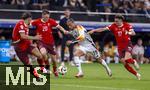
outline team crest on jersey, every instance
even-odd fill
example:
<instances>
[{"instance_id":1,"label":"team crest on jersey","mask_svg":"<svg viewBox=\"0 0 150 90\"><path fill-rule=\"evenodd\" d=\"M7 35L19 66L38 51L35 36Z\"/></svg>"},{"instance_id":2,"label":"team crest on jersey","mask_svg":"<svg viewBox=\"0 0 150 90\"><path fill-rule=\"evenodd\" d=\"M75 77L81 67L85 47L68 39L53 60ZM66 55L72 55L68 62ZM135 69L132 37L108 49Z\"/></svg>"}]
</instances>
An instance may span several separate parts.
<instances>
[{"instance_id":1,"label":"team crest on jersey","mask_svg":"<svg viewBox=\"0 0 150 90\"><path fill-rule=\"evenodd\" d=\"M126 29L122 28L123 31Z\"/></svg>"},{"instance_id":2,"label":"team crest on jersey","mask_svg":"<svg viewBox=\"0 0 150 90\"><path fill-rule=\"evenodd\" d=\"M21 27L19 28L24 29L24 26L22 25L19 26Z\"/></svg>"},{"instance_id":3,"label":"team crest on jersey","mask_svg":"<svg viewBox=\"0 0 150 90\"><path fill-rule=\"evenodd\" d=\"M43 31L47 31L48 29L48 27L47 26L43 26Z\"/></svg>"}]
</instances>

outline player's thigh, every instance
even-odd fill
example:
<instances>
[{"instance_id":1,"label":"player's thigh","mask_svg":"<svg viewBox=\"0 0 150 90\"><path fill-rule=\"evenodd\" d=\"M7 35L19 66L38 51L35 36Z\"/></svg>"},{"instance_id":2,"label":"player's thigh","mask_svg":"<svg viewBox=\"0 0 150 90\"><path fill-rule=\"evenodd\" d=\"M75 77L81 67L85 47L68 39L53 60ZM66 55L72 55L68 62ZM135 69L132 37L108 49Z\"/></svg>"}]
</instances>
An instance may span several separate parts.
<instances>
[{"instance_id":1,"label":"player's thigh","mask_svg":"<svg viewBox=\"0 0 150 90\"><path fill-rule=\"evenodd\" d=\"M124 65L126 64L125 59L126 58L120 58L120 62Z\"/></svg>"},{"instance_id":2,"label":"player's thigh","mask_svg":"<svg viewBox=\"0 0 150 90\"><path fill-rule=\"evenodd\" d=\"M55 62L57 57L56 58L56 54L52 54L48 53L48 58L51 58L52 62Z\"/></svg>"},{"instance_id":3,"label":"player's thigh","mask_svg":"<svg viewBox=\"0 0 150 90\"><path fill-rule=\"evenodd\" d=\"M128 43L130 44L125 48L125 60L132 58L132 50L133 48L132 43Z\"/></svg>"},{"instance_id":4,"label":"player's thigh","mask_svg":"<svg viewBox=\"0 0 150 90\"><path fill-rule=\"evenodd\" d=\"M93 51L91 52L94 58L99 59L101 59L100 54L100 53L97 49L93 49Z\"/></svg>"},{"instance_id":5,"label":"player's thigh","mask_svg":"<svg viewBox=\"0 0 150 90\"><path fill-rule=\"evenodd\" d=\"M78 49L74 52L74 56L80 56L78 57L85 55L85 52L83 51L84 50Z\"/></svg>"},{"instance_id":6,"label":"player's thigh","mask_svg":"<svg viewBox=\"0 0 150 90\"><path fill-rule=\"evenodd\" d=\"M48 53L46 48L45 47L41 47L43 48L40 48L40 51L45 60L49 59L48 58Z\"/></svg>"},{"instance_id":7,"label":"player's thigh","mask_svg":"<svg viewBox=\"0 0 150 90\"><path fill-rule=\"evenodd\" d=\"M18 57L21 62L25 65L30 65L31 64L29 59L28 54L27 52L19 52L16 50L15 50Z\"/></svg>"},{"instance_id":8,"label":"player's thigh","mask_svg":"<svg viewBox=\"0 0 150 90\"><path fill-rule=\"evenodd\" d=\"M31 54L32 54L38 58L38 59L42 59L43 56L42 55L38 49L39 48L34 47L31 52Z\"/></svg>"},{"instance_id":9,"label":"player's thigh","mask_svg":"<svg viewBox=\"0 0 150 90\"><path fill-rule=\"evenodd\" d=\"M132 54L128 51L125 52L125 58L124 56L125 60L132 58Z\"/></svg>"},{"instance_id":10,"label":"player's thigh","mask_svg":"<svg viewBox=\"0 0 150 90\"><path fill-rule=\"evenodd\" d=\"M47 55L47 51L45 47L43 47L39 49L42 55Z\"/></svg>"},{"instance_id":11,"label":"player's thigh","mask_svg":"<svg viewBox=\"0 0 150 90\"><path fill-rule=\"evenodd\" d=\"M100 57L100 52L92 45L88 45L90 46L86 48L87 53L90 53L95 59L99 59Z\"/></svg>"}]
</instances>

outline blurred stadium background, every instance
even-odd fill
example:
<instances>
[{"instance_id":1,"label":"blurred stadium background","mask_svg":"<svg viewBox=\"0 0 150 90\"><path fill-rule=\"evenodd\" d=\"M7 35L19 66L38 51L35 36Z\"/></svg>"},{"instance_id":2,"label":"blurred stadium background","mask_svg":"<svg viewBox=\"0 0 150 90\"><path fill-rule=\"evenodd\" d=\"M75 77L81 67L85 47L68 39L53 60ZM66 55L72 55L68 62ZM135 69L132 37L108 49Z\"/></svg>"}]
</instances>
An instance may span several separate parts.
<instances>
[{"instance_id":1,"label":"blurred stadium background","mask_svg":"<svg viewBox=\"0 0 150 90\"><path fill-rule=\"evenodd\" d=\"M150 1L148 0L0 0L0 39L3 40L11 40L11 36L13 28L15 24L20 18L21 14L26 11L30 11L32 13L33 19L35 19L41 17L41 9L49 9L51 13L50 16L51 18L56 19L59 23L60 19L64 16L64 10L68 7L71 11L71 18L75 19L76 22L86 27L87 30L91 30L95 28L101 27L105 27L113 22L113 17L118 13L122 13L125 17L127 21L133 25L135 30L137 34L136 36L132 37L133 44L136 45L138 40L138 39L142 39L143 43L142 42L142 51L141 50L139 50L139 54L140 52L144 55L138 55L143 58L142 59L141 63L147 63L149 62L150 52L150 22ZM96 33L92 35L92 37L96 43L100 51L104 52L104 57L111 56L115 56L113 55L108 55L113 53L110 52L114 52L110 46L110 50L109 47L108 47L111 41L116 45L113 36L109 31L109 33L104 32L102 33ZM59 30L54 30L53 34L54 34L56 46L58 50L58 60L60 57L60 52L61 40L59 37L57 31ZM30 34L34 35L34 28L31 28L30 33ZM68 52L66 48L66 60L68 57ZM11 51L13 55L14 54L13 47L12 47L10 53ZM135 47L135 49L139 48L141 47ZM144 53L142 52L144 48ZM12 54L12 58L14 57ZM90 60L90 57L86 57L89 58Z\"/></svg>"}]
</instances>

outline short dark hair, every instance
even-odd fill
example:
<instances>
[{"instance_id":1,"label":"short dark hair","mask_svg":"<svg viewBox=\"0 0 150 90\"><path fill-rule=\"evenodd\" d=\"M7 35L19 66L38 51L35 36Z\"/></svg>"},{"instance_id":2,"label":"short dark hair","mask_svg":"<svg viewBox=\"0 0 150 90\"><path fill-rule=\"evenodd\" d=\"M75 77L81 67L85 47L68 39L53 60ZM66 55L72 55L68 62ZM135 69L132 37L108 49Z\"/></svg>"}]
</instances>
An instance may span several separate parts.
<instances>
[{"instance_id":1,"label":"short dark hair","mask_svg":"<svg viewBox=\"0 0 150 90\"><path fill-rule=\"evenodd\" d=\"M32 16L30 12L24 12L21 17L21 18L25 20L25 19L33 17Z\"/></svg>"},{"instance_id":2,"label":"short dark hair","mask_svg":"<svg viewBox=\"0 0 150 90\"><path fill-rule=\"evenodd\" d=\"M72 18L70 18L66 21L69 22L74 22L74 19Z\"/></svg>"},{"instance_id":3,"label":"short dark hair","mask_svg":"<svg viewBox=\"0 0 150 90\"><path fill-rule=\"evenodd\" d=\"M45 9L43 9L42 12L42 14L50 14L49 10Z\"/></svg>"},{"instance_id":4,"label":"short dark hair","mask_svg":"<svg viewBox=\"0 0 150 90\"><path fill-rule=\"evenodd\" d=\"M118 13L115 17L115 18L120 19L124 21L125 19L123 15L119 14Z\"/></svg>"},{"instance_id":5,"label":"short dark hair","mask_svg":"<svg viewBox=\"0 0 150 90\"><path fill-rule=\"evenodd\" d=\"M67 10L71 11L70 10L69 8L65 8L65 12Z\"/></svg>"}]
</instances>

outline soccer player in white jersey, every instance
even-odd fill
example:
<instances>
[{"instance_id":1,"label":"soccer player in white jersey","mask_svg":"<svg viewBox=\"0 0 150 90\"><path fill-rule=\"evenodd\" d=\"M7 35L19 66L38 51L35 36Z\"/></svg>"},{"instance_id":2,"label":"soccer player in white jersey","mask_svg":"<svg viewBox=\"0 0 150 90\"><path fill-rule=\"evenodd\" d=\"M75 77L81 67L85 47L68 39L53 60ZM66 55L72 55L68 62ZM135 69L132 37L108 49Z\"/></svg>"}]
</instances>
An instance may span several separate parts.
<instances>
[{"instance_id":1,"label":"soccer player in white jersey","mask_svg":"<svg viewBox=\"0 0 150 90\"><path fill-rule=\"evenodd\" d=\"M96 48L94 43L91 37L87 32L87 31L83 26L75 24L74 20L72 19L68 19L67 21L67 25L68 25L71 31L70 32L71 36L72 34L73 36L75 39L76 40L69 42L71 43L78 42L79 46L79 47L74 53L74 61L77 67L78 71L77 75L74 77L80 78L78 77L83 77L84 75L82 70L80 57L86 55L88 53L92 54L94 57L94 58L98 59L99 63L103 65L106 70L108 75L111 76L112 76L111 70L110 69L104 60L100 57L100 53L99 52Z\"/></svg>"}]
</instances>

